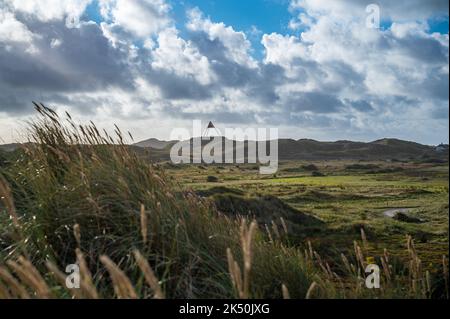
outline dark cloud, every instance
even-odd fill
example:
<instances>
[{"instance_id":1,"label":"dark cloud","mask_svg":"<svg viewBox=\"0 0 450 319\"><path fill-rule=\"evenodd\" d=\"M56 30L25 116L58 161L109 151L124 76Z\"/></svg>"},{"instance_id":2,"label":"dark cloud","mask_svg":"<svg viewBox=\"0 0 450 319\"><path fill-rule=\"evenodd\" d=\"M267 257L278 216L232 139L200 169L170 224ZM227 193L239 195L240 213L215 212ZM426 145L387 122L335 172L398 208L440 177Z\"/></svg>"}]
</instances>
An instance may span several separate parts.
<instances>
[{"instance_id":1,"label":"dark cloud","mask_svg":"<svg viewBox=\"0 0 450 319\"><path fill-rule=\"evenodd\" d=\"M171 105L167 107L167 113L171 115L174 119L191 120L201 120L207 122L213 120L216 122L225 123L232 123L232 124L245 126L251 123L256 123L256 116L260 114L252 111L239 113L227 111L225 107L221 110L212 112L185 112L181 107L175 107Z\"/></svg>"},{"instance_id":2,"label":"dark cloud","mask_svg":"<svg viewBox=\"0 0 450 319\"><path fill-rule=\"evenodd\" d=\"M146 79L160 89L164 98L171 100L178 100L182 99L193 100L204 100L212 97L214 92L212 86L206 85L202 85L192 77L182 77L168 71L151 69L149 64L147 70L145 71Z\"/></svg>"},{"instance_id":3,"label":"dark cloud","mask_svg":"<svg viewBox=\"0 0 450 319\"><path fill-rule=\"evenodd\" d=\"M191 32L191 39L197 46L201 54L207 57L212 63L212 68L217 75L219 76L221 85L224 85L230 87L240 87L244 86L251 81L255 74L254 70L230 60L226 55L227 50L223 43L218 39L210 40L207 34L203 32Z\"/></svg>"},{"instance_id":4,"label":"dark cloud","mask_svg":"<svg viewBox=\"0 0 450 319\"><path fill-rule=\"evenodd\" d=\"M357 101L346 100L345 103L350 106L354 109L360 112L369 112L374 110L374 109L369 101L363 100L355 100Z\"/></svg>"},{"instance_id":5,"label":"dark cloud","mask_svg":"<svg viewBox=\"0 0 450 319\"><path fill-rule=\"evenodd\" d=\"M133 86L132 70L127 62L127 56L124 52L114 49L109 42L103 35L98 25L91 23L82 24L79 28L67 28L62 21L54 21L50 23L23 20L22 23L28 23L29 29L39 36L35 37L32 44L33 50L24 50L24 44L15 46L0 44L0 79L1 85L0 110L14 113L26 109L31 100L42 100L53 101L58 99L49 99L49 96L61 96L65 93L88 92L93 92L107 89L111 87L118 87L131 90Z\"/></svg>"},{"instance_id":6,"label":"dark cloud","mask_svg":"<svg viewBox=\"0 0 450 319\"><path fill-rule=\"evenodd\" d=\"M320 92L297 92L289 96L285 102L285 106L288 111L292 113L300 112L305 111L309 111L315 113L331 113L339 111L340 108L344 106L342 102L337 98L333 95Z\"/></svg>"},{"instance_id":7,"label":"dark cloud","mask_svg":"<svg viewBox=\"0 0 450 319\"><path fill-rule=\"evenodd\" d=\"M365 8L371 4L377 4L380 8L383 19L391 19L395 21L410 21L426 19L433 16L448 16L449 5L448 0L398 0L394 1L390 0L380 0L376 1L368 0L357 0L335 1L331 2L327 1L307 0L303 2L295 2L292 8L311 10L325 12L337 15L357 15L365 12Z\"/></svg>"},{"instance_id":8,"label":"dark cloud","mask_svg":"<svg viewBox=\"0 0 450 319\"><path fill-rule=\"evenodd\" d=\"M275 103L279 98L275 91L277 85L284 83L286 79L284 69L280 66L272 64L264 64L260 63L256 69L236 62L225 55L226 49L223 43L218 39L210 40L205 32L191 32L191 39L203 56L207 57L210 62L211 70L217 76L217 81L209 85L203 85L191 77L183 77L166 70L153 69L148 64L144 72L145 72L147 80L160 88L165 98L177 100L181 99L196 100L200 101L209 99L215 96L221 95L222 90L227 87L232 88L237 88L244 92L250 97L265 105L269 106Z\"/></svg>"},{"instance_id":9,"label":"dark cloud","mask_svg":"<svg viewBox=\"0 0 450 319\"><path fill-rule=\"evenodd\" d=\"M449 116L449 110L448 103L441 103L443 104L435 105L433 108L431 112L433 118L439 120L448 120Z\"/></svg>"},{"instance_id":10,"label":"dark cloud","mask_svg":"<svg viewBox=\"0 0 450 319\"><path fill-rule=\"evenodd\" d=\"M417 63L436 64L441 64L447 62L448 58L448 48L444 47L437 39L430 37L425 37L420 35L414 34L409 34L404 37L400 38L392 38L388 49L392 50L399 51L406 56L410 57L417 60Z\"/></svg>"}]
</instances>

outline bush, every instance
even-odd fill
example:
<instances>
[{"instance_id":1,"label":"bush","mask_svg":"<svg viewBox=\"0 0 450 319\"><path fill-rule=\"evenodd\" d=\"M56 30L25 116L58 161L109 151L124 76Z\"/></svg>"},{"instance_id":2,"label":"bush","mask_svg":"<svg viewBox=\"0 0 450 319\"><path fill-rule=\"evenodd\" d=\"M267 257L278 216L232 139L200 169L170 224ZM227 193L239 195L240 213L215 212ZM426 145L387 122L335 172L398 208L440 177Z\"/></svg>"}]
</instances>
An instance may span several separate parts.
<instances>
[{"instance_id":1,"label":"bush","mask_svg":"<svg viewBox=\"0 0 450 319\"><path fill-rule=\"evenodd\" d=\"M324 174L319 171L314 171L310 174L314 177L321 177L325 176Z\"/></svg>"},{"instance_id":2,"label":"bush","mask_svg":"<svg viewBox=\"0 0 450 319\"><path fill-rule=\"evenodd\" d=\"M214 183L215 183L219 182L219 178L215 176L208 176L207 178L207 182Z\"/></svg>"},{"instance_id":3,"label":"bush","mask_svg":"<svg viewBox=\"0 0 450 319\"><path fill-rule=\"evenodd\" d=\"M307 164L309 165L302 165L302 167L304 170L311 171L318 171L318 167L316 165L312 164Z\"/></svg>"}]
</instances>

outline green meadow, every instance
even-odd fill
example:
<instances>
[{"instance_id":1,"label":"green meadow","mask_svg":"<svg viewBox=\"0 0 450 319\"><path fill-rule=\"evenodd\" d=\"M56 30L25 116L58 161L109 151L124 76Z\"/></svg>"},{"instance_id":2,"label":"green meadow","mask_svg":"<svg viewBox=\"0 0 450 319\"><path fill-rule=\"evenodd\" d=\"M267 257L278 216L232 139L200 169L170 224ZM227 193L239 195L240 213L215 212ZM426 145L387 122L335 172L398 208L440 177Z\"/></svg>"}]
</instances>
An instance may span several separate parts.
<instances>
[{"instance_id":1,"label":"green meadow","mask_svg":"<svg viewBox=\"0 0 450 319\"><path fill-rule=\"evenodd\" d=\"M437 272L442 270L442 256L448 253L448 164L441 164L410 162L394 162L322 161L314 162L288 161L281 163L278 173L274 176L259 175L257 165L201 166L190 165L174 168L168 168L168 173L186 189L201 191L221 187L223 192L233 189L243 192L239 195L247 198L262 197L268 195L275 196L298 211L315 217L324 222L323 228L315 232L305 231L305 237L332 256L354 249L351 245L354 240L360 238L360 228L364 229L370 243L369 251L374 255L378 254L386 248L399 257L404 257L405 237L409 234L415 238L418 251L422 254L425 267L431 271ZM406 209L409 217L421 219L420 222L409 222L386 216L387 210ZM207 176L215 176L219 180L215 183L207 182Z\"/></svg>"}]
</instances>

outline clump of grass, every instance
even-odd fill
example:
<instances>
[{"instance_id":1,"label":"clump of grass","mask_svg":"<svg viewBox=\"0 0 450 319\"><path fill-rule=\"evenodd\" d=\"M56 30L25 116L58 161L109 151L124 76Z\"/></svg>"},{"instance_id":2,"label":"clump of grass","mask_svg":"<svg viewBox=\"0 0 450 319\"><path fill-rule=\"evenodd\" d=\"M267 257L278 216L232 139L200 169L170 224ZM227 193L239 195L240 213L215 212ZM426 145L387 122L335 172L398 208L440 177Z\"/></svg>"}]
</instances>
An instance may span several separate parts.
<instances>
[{"instance_id":1,"label":"clump of grass","mask_svg":"<svg viewBox=\"0 0 450 319\"><path fill-rule=\"evenodd\" d=\"M215 183L219 182L219 178L215 176L211 175L209 176L207 176L207 182L211 183Z\"/></svg>"},{"instance_id":2,"label":"clump of grass","mask_svg":"<svg viewBox=\"0 0 450 319\"><path fill-rule=\"evenodd\" d=\"M321 177L325 176L325 174L319 171L313 171L311 174L311 176L316 177Z\"/></svg>"},{"instance_id":3,"label":"clump of grass","mask_svg":"<svg viewBox=\"0 0 450 319\"><path fill-rule=\"evenodd\" d=\"M2 170L0 222L2 228L11 230L12 235L1 239L5 242L0 251L0 259L15 262L23 255L45 278L50 277L49 288L61 287L61 271L69 264L78 263L81 271L81 293L61 292L59 297L107 298L112 297L146 297L151 296L173 298L224 298L236 296L228 274L227 247L233 251L237 260L245 256L238 252L241 242L239 221L219 214L210 201L182 191L180 187L169 179L159 166L149 164L135 154L126 144L123 133L116 127L113 136L98 129L94 124L76 125L69 115L61 119L53 110L37 104L40 117L30 124L30 143L25 145L17 161ZM292 297L301 297L311 282L301 257L293 247L281 253L275 244L268 244L254 229L255 237L253 244L252 285L246 280L246 295L281 298L281 282L296 282L290 289ZM6 273L2 281L9 287L15 286L11 278L22 280ZM17 284L13 296L27 297ZM139 258L133 259L132 251L140 250ZM144 281L153 283L148 288ZM5 272L10 264L2 266Z\"/></svg>"},{"instance_id":4,"label":"clump of grass","mask_svg":"<svg viewBox=\"0 0 450 319\"><path fill-rule=\"evenodd\" d=\"M306 165L302 165L301 168L308 171L318 171L319 169L316 165L312 164L308 164Z\"/></svg>"}]
</instances>

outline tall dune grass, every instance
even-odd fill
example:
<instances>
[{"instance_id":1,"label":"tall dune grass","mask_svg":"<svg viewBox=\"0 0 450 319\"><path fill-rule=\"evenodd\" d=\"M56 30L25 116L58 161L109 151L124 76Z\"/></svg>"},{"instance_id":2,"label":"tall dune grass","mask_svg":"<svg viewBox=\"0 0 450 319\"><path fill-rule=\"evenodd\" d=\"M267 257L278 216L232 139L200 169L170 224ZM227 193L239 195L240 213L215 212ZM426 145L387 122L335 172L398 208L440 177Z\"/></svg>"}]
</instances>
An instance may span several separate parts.
<instances>
[{"instance_id":1,"label":"tall dune grass","mask_svg":"<svg viewBox=\"0 0 450 319\"><path fill-rule=\"evenodd\" d=\"M227 249L232 251L238 261L243 258L240 248L240 221L227 218L219 214L211 204L192 194L182 193L177 184L170 180L158 166L150 165L142 160L125 145L123 134L116 127L113 137L105 132L100 132L93 123L85 126L76 125L69 116L63 119L50 109L38 104L39 118L31 124L30 143L25 146L19 160L2 172L4 205L0 225L8 231L2 238L1 260L14 260L23 255L40 272L47 273L46 265L50 262L54 269L62 269L80 259L75 250L82 252L98 294L103 297L121 296L114 287L118 279L118 268L134 284L137 297L153 296L155 292L144 284L146 276L140 269L148 262L161 288L158 294L171 298L224 298L238 296L229 275ZM291 282L291 294L296 297L304 296L314 274L307 267L299 253L294 249L281 250L265 241L262 235L255 231L252 250L254 262L247 297L281 297L281 284ZM61 286L55 278L47 274L45 278L52 285ZM138 259L133 258L133 251L139 251ZM136 296L128 291L127 296ZM107 277L107 272L115 274Z\"/></svg>"},{"instance_id":2,"label":"tall dune grass","mask_svg":"<svg viewBox=\"0 0 450 319\"><path fill-rule=\"evenodd\" d=\"M190 193L186 193L157 166L147 163L130 150L121 131L116 127L113 136L99 130L93 123L82 126L75 124L68 113L64 119L45 106L35 104L40 117L30 125L30 143L25 145L17 161L0 171L0 298L283 298L431 297L431 277L423 273L411 239L407 241L411 258L410 271L402 276L394 277L387 255L381 259L386 278L383 290L371 291L363 287L363 267L365 263L362 249L355 245L355 258L347 259L344 255L341 270L335 272L311 247L305 251L289 245L281 238L268 237L253 221L227 217L219 213L211 203ZM81 289L67 289L64 282L66 265L79 264L81 275Z\"/></svg>"}]
</instances>

